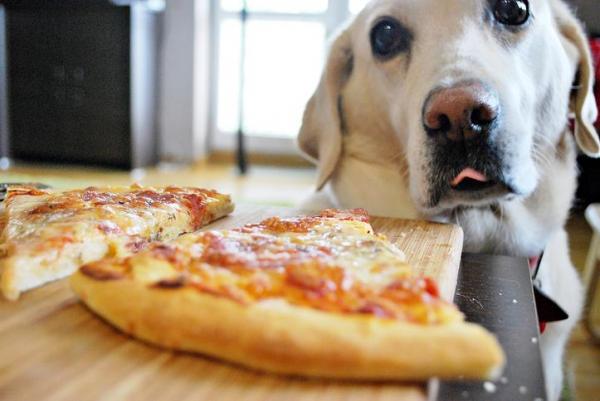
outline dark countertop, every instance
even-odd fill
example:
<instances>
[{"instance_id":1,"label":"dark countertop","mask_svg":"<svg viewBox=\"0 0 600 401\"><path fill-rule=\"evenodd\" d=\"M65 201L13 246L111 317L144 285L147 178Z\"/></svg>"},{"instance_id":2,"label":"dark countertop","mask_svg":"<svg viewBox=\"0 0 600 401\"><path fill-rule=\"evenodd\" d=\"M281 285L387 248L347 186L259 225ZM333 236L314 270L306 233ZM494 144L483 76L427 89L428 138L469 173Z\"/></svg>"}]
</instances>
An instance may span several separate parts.
<instances>
[{"instance_id":1,"label":"dark countertop","mask_svg":"<svg viewBox=\"0 0 600 401\"><path fill-rule=\"evenodd\" d=\"M439 389L438 401L457 401L464 400L487 401L537 401L546 400L545 388L539 344L539 331L530 274L527 261L523 259L503 256L464 254L459 275L455 301L469 321L479 323L496 334L507 356L507 365L500 379L494 382L478 383L471 384L442 382Z\"/></svg>"}]
</instances>

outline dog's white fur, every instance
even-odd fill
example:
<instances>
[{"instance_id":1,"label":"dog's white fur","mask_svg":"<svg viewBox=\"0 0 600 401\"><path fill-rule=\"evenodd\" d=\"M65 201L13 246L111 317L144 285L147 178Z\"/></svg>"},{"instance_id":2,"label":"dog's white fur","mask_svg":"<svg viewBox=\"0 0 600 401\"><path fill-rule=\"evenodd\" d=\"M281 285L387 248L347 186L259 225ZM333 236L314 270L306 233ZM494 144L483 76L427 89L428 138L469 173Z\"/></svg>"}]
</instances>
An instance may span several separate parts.
<instances>
[{"instance_id":1,"label":"dog's white fur","mask_svg":"<svg viewBox=\"0 0 600 401\"><path fill-rule=\"evenodd\" d=\"M421 218L458 223L465 231L465 251L505 254L526 257L536 256L545 250L540 276L544 291L554 297L570 314L569 320L549 325L541 343L549 400L558 400L562 385L562 356L568 336L581 313L582 289L569 257L567 237L564 226L574 194L576 180L575 143L589 156L600 156L600 144L592 124L597 115L592 91L593 81L589 49L581 26L562 0L529 0L534 19L528 28L518 33L511 33L492 26L482 18L488 0L374 0L333 41L321 82L307 107L299 139L300 148L318 165L318 192L302 206L313 209L335 206L347 208L362 207L377 215L410 218ZM433 205L427 203L431 157L427 152L421 120L421 111L427 94L437 87L452 84L464 79L478 79L493 87L499 94L503 109L503 129L497 143L502 153L505 177L511 181L518 193L466 205L452 200ZM370 47L369 31L381 16L393 16L409 28L415 36L410 53L386 62L375 60ZM567 127L569 112L576 118L575 142ZM580 73L580 87L570 101L571 87L578 69Z\"/></svg>"}]
</instances>

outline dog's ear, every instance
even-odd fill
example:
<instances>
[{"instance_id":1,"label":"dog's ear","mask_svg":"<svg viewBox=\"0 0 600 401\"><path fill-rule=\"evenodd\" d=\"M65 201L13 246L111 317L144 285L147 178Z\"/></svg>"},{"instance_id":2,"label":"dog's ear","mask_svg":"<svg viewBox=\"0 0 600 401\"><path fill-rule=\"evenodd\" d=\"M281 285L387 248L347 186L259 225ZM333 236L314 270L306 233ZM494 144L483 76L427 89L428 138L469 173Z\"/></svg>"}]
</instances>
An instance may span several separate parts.
<instances>
[{"instance_id":1,"label":"dog's ear","mask_svg":"<svg viewBox=\"0 0 600 401\"><path fill-rule=\"evenodd\" d=\"M318 166L318 175L317 188L321 189L332 175L340 158L342 151L343 119L341 115L341 91L351 74L353 61L350 32L345 30L340 33L330 47L329 54L321 80L314 94L308 103L305 111L302 126L298 138L298 143L300 148L306 156Z\"/></svg>"},{"instance_id":2,"label":"dog's ear","mask_svg":"<svg viewBox=\"0 0 600 401\"><path fill-rule=\"evenodd\" d=\"M588 40L580 23L566 4L561 1L553 1L554 14L562 37L576 49L568 52L578 66L578 79L570 105L570 109L575 117L575 135L577 143L582 151L588 156L596 158L600 157L600 141L594 127L598 114L593 90L595 77L590 48Z\"/></svg>"}]
</instances>

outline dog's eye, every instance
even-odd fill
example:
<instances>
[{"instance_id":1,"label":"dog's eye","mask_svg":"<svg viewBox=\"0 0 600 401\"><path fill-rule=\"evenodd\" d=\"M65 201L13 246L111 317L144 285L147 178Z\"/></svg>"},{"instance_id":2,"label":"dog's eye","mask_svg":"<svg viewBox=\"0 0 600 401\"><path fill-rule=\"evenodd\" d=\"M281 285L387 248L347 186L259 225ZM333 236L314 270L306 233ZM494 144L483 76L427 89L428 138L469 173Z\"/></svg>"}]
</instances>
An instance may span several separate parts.
<instances>
[{"instance_id":1,"label":"dog's eye","mask_svg":"<svg viewBox=\"0 0 600 401\"><path fill-rule=\"evenodd\" d=\"M530 15L529 8L529 2L526 0L498 0L495 5L494 12L495 19L499 22L505 25L515 26L522 25L528 20Z\"/></svg>"},{"instance_id":2,"label":"dog's eye","mask_svg":"<svg viewBox=\"0 0 600 401\"><path fill-rule=\"evenodd\" d=\"M401 52L408 51L412 37L410 31L397 21L391 18L385 18L376 24L372 30L370 36L373 53L378 57L386 59L390 58Z\"/></svg>"}]
</instances>

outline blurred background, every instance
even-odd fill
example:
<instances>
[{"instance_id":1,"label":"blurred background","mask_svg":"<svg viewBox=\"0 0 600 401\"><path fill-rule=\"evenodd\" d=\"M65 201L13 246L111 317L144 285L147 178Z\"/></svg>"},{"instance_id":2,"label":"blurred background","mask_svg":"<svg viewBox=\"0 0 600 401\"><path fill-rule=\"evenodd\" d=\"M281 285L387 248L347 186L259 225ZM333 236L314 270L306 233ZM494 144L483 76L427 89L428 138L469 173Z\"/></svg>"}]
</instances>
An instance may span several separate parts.
<instances>
[{"instance_id":1,"label":"blurred background","mask_svg":"<svg viewBox=\"0 0 600 401\"><path fill-rule=\"evenodd\" d=\"M0 168L25 162L80 165L129 170L155 166L162 162L185 164L194 163L238 163L243 170L246 159L253 165L309 166L299 155L294 143L305 104L317 84L324 61L327 38L366 4L365 0L47 0L0 0ZM600 16L596 0L574 1L591 34L600 33ZM583 188L579 194L583 204L600 197L592 188ZM585 160L584 172L598 168ZM244 139L240 150L240 132Z\"/></svg>"},{"instance_id":2,"label":"blurred background","mask_svg":"<svg viewBox=\"0 0 600 401\"><path fill-rule=\"evenodd\" d=\"M365 0L0 0L0 168L4 170L44 163L47 169L68 166L82 166L136 172L135 180L154 170L138 170L149 167L230 166L231 179L248 165L256 167L254 174L266 166L310 168L300 156L294 143L305 104L317 84L324 61L327 40L340 26L363 8ZM600 173L598 163L582 158L582 180L578 203L581 207L600 198L600 187L593 185ZM596 0L572 0L591 34L600 34L600 11ZM307 182L313 178L307 170Z\"/></svg>"},{"instance_id":3,"label":"blurred background","mask_svg":"<svg viewBox=\"0 0 600 401\"><path fill-rule=\"evenodd\" d=\"M0 182L42 182L60 188L100 185L124 185L134 182L150 185L180 184L212 187L233 194L236 201L292 206L313 192L313 169L300 155L294 143L305 105L317 84L325 58L327 38L367 3L363 0L0 0ZM578 211L593 202L600 202L600 162L581 157L581 176L576 210L569 225L573 256L577 267L583 267L592 232ZM600 351L592 346L584 330L578 329L570 348L570 367L574 391L564 399L574 399L577 390L580 400L600 399ZM581 19L586 23L597 58L600 62L600 31L600 5L597 0L572 0Z\"/></svg>"},{"instance_id":4,"label":"blurred background","mask_svg":"<svg viewBox=\"0 0 600 401\"><path fill-rule=\"evenodd\" d=\"M365 0L330 1L326 0L176 0L118 1L96 0L29 0L25 1L3 1L2 76L2 156L17 160L84 164L128 169L153 165L160 161L195 162L216 154L223 160L235 153L237 131L242 129L246 137L246 150L249 155L274 156L293 162L297 155L294 143L305 103L316 86L323 63L327 37L365 4Z\"/></svg>"},{"instance_id":5,"label":"blurred background","mask_svg":"<svg viewBox=\"0 0 600 401\"><path fill-rule=\"evenodd\" d=\"M276 191L270 183L285 170L297 177L298 190L291 192L299 199L310 192L312 181L311 166L299 156L295 142L304 106L317 84L324 61L327 38L365 5L366 0L169 0L0 0L0 167L11 180L43 179L55 186L75 186L99 182L126 183L133 180L148 183L175 182L180 184L209 185L231 191L243 199L290 204L290 192L286 188ZM239 175L249 164L250 171L243 181Z\"/></svg>"}]
</instances>

